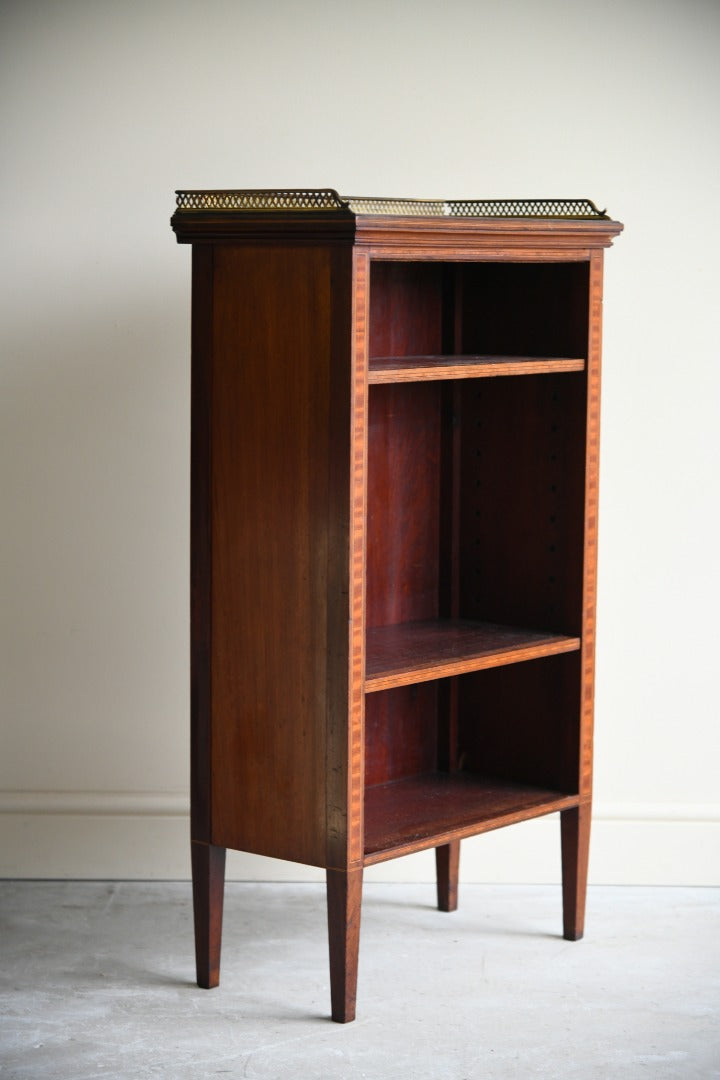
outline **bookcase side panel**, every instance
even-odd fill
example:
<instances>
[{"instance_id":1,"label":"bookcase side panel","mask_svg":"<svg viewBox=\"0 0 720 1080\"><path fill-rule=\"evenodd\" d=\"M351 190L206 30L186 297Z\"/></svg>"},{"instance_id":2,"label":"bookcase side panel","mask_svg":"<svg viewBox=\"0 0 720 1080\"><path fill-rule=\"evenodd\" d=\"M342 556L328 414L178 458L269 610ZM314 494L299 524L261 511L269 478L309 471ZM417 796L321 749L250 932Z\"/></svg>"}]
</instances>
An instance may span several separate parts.
<instances>
[{"instance_id":1,"label":"bookcase side panel","mask_svg":"<svg viewBox=\"0 0 720 1080\"><path fill-rule=\"evenodd\" d=\"M212 409L212 732L212 840L215 844L316 865L325 865L328 680L328 574L337 572L337 562L330 561L331 523L330 473L333 389L331 374L334 341L332 299L333 251L325 246L229 246L215 247Z\"/></svg>"}]
</instances>

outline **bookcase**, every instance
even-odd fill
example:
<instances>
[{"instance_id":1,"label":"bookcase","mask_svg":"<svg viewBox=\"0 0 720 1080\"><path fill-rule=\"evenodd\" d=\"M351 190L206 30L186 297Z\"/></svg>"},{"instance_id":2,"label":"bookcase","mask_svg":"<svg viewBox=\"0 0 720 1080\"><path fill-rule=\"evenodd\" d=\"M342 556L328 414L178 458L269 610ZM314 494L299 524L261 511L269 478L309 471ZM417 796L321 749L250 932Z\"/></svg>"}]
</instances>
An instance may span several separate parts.
<instances>
[{"instance_id":1,"label":"bookcase","mask_svg":"<svg viewBox=\"0 0 720 1080\"><path fill-rule=\"evenodd\" d=\"M326 869L332 1018L343 1023L354 1016L363 867L423 849L435 848L438 908L456 908L461 839L548 813L561 815L563 936L575 940L583 933L591 807L600 368L603 254L622 227L586 200L427 201L345 198L328 191L180 191L172 223L179 242L192 244L191 680L191 835L197 978L207 988L219 981L225 851L229 847Z\"/></svg>"}]
</instances>

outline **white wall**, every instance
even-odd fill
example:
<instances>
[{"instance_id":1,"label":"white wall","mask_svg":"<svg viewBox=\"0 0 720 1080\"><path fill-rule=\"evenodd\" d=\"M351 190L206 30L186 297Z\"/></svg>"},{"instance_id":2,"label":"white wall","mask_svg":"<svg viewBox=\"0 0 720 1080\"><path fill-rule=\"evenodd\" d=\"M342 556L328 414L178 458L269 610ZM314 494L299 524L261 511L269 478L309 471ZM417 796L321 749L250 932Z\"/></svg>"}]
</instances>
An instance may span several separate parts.
<instances>
[{"instance_id":1,"label":"white wall","mask_svg":"<svg viewBox=\"0 0 720 1080\"><path fill-rule=\"evenodd\" d=\"M168 224L175 187L333 186L345 193L430 196L591 196L627 225L607 257L597 713L597 810L591 872L594 881L717 882L719 837L717 666L718 315L720 6L712 0L483 0L327 2L75 2L26 0L0 5L3 243L1 260L0 527L0 874L21 876L172 877L187 876L188 675L189 248L176 246ZM556 821L541 821L467 842L462 869L466 880L555 880L559 870ZM230 873L239 876L303 875L300 867L235 856ZM425 854L377 869L387 877L431 875Z\"/></svg>"}]
</instances>

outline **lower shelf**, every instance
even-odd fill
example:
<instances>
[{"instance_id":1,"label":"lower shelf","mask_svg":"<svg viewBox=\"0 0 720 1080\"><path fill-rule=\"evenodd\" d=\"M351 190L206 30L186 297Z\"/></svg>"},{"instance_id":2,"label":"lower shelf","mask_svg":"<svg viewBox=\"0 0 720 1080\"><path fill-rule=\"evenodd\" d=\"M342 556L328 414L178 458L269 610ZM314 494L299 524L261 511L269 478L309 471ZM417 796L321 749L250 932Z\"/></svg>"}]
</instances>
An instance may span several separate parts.
<instances>
[{"instance_id":1,"label":"lower shelf","mask_svg":"<svg viewBox=\"0 0 720 1080\"><path fill-rule=\"evenodd\" d=\"M427 774L367 788L365 794L365 866L524 820L578 806L579 796L457 772L452 774L443 772Z\"/></svg>"}]
</instances>

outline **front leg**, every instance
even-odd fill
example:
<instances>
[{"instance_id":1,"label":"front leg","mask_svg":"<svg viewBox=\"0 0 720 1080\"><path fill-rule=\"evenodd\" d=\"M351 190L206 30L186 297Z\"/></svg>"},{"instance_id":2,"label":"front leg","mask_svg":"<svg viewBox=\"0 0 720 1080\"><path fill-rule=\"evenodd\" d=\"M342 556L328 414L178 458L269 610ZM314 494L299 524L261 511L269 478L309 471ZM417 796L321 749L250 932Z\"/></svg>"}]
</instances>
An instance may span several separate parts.
<instances>
[{"instance_id":1,"label":"front leg","mask_svg":"<svg viewBox=\"0 0 720 1080\"><path fill-rule=\"evenodd\" d=\"M197 982L200 987L209 988L216 987L219 982L226 848L193 841L191 845L192 862L194 920Z\"/></svg>"},{"instance_id":2,"label":"front leg","mask_svg":"<svg viewBox=\"0 0 720 1080\"><path fill-rule=\"evenodd\" d=\"M345 1023L355 1019L362 885L363 869L359 868L345 871L328 868L326 872L332 1015L334 1022Z\"/></svg>"}]
</instances>

